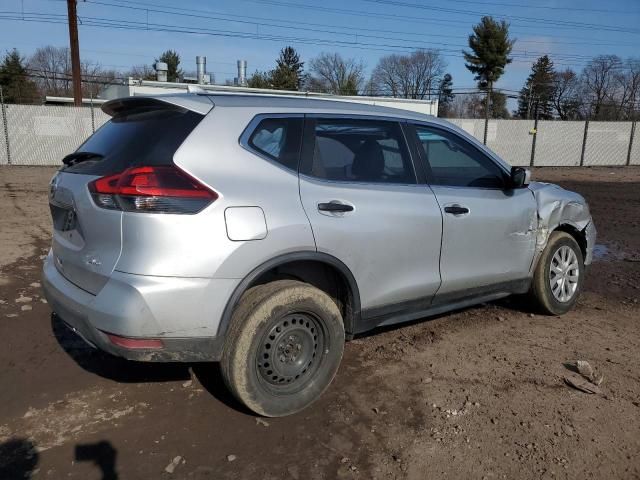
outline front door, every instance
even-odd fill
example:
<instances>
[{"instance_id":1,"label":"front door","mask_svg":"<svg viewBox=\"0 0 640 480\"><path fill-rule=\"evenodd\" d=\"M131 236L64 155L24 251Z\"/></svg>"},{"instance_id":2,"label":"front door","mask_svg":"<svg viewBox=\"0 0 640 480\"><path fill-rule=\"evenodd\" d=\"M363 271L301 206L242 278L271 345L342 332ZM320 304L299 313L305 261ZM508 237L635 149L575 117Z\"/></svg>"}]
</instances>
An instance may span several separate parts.
<instances>
[{"instance_id":1,"label":"front door","mask_svg":"<svg viewBox=\"0 0 640 480\"><path fill-rule=\"evenodd\" d=\"M351 118L306 118L305 144L301 168L300 191L302 202L311 224L318 251L330 254L340 260L351 270L358 284L363 318L373 319L399 312L420 303L428 305L440 285L439 261L442 220L440 209L432 191L426 184L418 184L400 123L393 121Z\"/></svg>"},{"instance_id":2,"label":"front door","mask_svg":"<svg viewBox=\"0 0 640 480\"><path fill-rule=\"evenodd\" d=\"M532 193L528 188L509 188L509 176L506 170L478 148L454 132L429 126L416 126L416 136L424 156L429 181L443 213L443 234L440 264L442 284L435 299L437 303L451 301L493 289L500 290L519 280L527 280L534 253L537 204Z\"/></svg>"}]
</instances>

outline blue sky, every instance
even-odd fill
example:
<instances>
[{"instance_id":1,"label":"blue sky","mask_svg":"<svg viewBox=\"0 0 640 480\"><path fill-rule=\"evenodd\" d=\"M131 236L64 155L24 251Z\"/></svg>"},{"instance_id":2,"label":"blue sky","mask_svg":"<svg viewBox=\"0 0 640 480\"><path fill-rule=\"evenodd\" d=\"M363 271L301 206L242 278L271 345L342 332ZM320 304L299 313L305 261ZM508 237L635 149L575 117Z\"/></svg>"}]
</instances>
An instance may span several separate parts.
<instances>
[{"instance_id":1,"label":"blue sky","mask_svg":"<svg viewBox=\"0 0 640 480\"><path fill-rule=\"evenodd\" d=\"M217 83L235 76L235 60L247 59L249 74L257 69L270 69L282 46L293 45L305 61L324 51L338 51L344 56L362 59L369 73L380 56L396 52L405 52L415 47L440 49L445 57L456 88L474 87L473 77L465 68L461 53L472 27L484 13L507 19L511 24L512 37L517 39L514 49L514 60L497 86L504 89L519 90L529 72L532 60L542 54L548 53L559 68L571 67L579 71L590 56L601 54L616 54L624 58L640 55L640 0L485 0L323 0L227 0L211 1L183 0L179 2L167 0L90 0L78 2L81 56L110 68L125 70L134 65L149 64L165 49L173 48L181 54L185 71L195 70L195 55L207 55L208 71L215 73ZM66 0L0 0L0 52L16 47L25 57L42 45L68 46L68 27L63 23L66 18Z\"/></svg>"}]
</instances>

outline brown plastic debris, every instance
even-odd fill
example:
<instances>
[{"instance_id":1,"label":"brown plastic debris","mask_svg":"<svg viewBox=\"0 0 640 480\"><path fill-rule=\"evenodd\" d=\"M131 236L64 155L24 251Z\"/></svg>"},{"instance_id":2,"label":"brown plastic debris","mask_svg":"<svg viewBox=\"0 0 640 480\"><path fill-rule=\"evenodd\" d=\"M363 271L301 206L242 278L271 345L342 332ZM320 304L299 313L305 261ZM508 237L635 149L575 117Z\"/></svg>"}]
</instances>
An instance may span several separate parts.
<instances>
[{"instance_id":1,"label":"brown plastic debris","mask_svg":"<svg viewBox=\"0 0 640 480\"><path fill-rule=\"evenodd\" d=\"M588 362L583 360L577 360L576 365L577 371L586 379L590 382L596 385L602 384L603 380L603 376L594 370Z\"/></svg>"},{"instance_id":2,"label":"brown plastic debris","mask_svg":"<svg viewBox=\"0 0 640 480\"><path fill-rule=\"evenodd\" d=\"M572 363L564 364L569 369L580 374L581 377L575 375L565 376L564 380L566 384L580 391L590 394L602 394L602 390L598 386L602 384L604 377L593 369L593 368L586 360L578 360Z\"/></svg>"},{"instance_id":3,"label":"brown plastic debris","mask_svg":"<svg viewBox=\"0 0 640 480\"><path fill-rule=\"evenodd\" d=\"M601 394L602 392L600 388L596 385L580 377L576 376L566 376L564 379L567 384L572 387L580 391L590 394Z\"/></svg>"}]
</instances>

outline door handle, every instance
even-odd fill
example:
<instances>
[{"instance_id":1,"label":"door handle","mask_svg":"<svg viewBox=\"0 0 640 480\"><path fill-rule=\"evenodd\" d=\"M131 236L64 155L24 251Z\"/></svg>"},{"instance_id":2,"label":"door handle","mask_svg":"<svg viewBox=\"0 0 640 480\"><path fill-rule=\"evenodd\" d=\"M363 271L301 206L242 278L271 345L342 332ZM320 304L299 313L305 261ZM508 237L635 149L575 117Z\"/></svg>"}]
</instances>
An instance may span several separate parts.
<instances>
[{"instance_id":1,"label":"door handle","mask_svg":"<svg viewBox=\"0 0 640 480\"><path fill-rule=\"evenodd\" d=\"M464 215L469 213L469 208L459 205L448 205L450 206L445 206L444 209L445 213L447 213L455 215Z\"/></svg>"},{"instance_id":2,"label":"door handle","mask_svg":"<svg viewBox=\"0 0 640 480\"><path fill-rule=\"evenodd\" d=\"M328 212L350 212L354 210L354 207L351 205L342 203L335 201L331 202L323 203L318 203L318 210Z\"/></svg>"}]
</instances>

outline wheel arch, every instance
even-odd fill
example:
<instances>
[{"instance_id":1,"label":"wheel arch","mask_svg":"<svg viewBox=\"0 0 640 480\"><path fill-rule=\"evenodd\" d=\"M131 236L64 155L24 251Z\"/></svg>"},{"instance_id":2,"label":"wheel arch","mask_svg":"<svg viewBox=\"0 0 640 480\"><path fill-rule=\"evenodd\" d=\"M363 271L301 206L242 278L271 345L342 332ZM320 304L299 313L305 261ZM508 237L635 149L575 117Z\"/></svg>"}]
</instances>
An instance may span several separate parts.
<instances>
[{"instance_id":1,"label":"wheel arch","mask_svg":"<svg viewBox=\"0 0 640 480\"><path fill-rule=\"evenodd\" d=\"M313 251L301 251L284 254L273 258L254 268L240 283L234 290L225 307L221 318L216 337L223 342L229 327L234 310L245 292L251 287L281 278L295 278L318 287L334 298L337 302L343 316L345 332L352 334L360 318L361 308L359 290L355 278L350 270L342 261L331 255ZM337 275L342 285L336 285L337 292L346 294L344 298L335 298L336 294L330 292L309 278L313 275L299 275L305 271L304 265L312 265Z\"/></svg>"},{"instance_id":2,"label":"wheel arch","mask_svg":"<svg viewBox=\"0 0 640 480\"><path fill-rule=\"evenodd\" d=\"M561 231L566 233L570 235L575 239L579 246L584 259L586 259L587 251L587 239L585 229L580 230L577 225L570 222L564 222L557 226L553 231Z\"/></svg>"}]
</instances>

